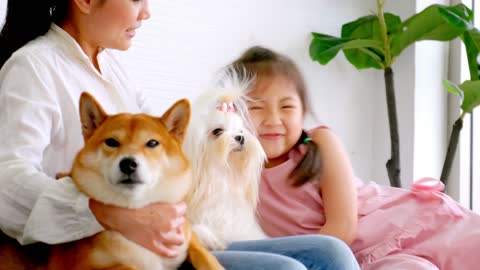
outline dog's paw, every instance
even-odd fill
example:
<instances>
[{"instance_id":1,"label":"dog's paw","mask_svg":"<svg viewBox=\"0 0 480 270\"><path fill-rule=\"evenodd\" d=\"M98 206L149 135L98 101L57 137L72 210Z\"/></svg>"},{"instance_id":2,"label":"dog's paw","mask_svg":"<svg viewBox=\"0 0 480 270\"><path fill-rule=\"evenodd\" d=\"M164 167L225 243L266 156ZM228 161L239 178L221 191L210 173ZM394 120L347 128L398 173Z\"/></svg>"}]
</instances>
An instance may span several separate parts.
<instances>
[{"instance_id":1,"label":"dog's paw","mask_svg":"<svg viewBox=\"0 0 480 270\"><path fill-rule=\"evenodd\" d=\"M207 246L209 250L213 250L218 251L225 250L226 248L226 244L220 241L212 241L210 245Z\"/></svg>"},{"instance_id":2,"label":"dog's paw","mask_svg":"<svg viewBox=\"0 0 480 270\"><path fill-rule=\"evenodd\" d=\"M226 243L222 241L217 237L215 236L211 230L207 227L203 225L195 225L191 228L194 230L202 244L208 249L211 250L224 250L226 247Z\"/></svg>"},{"instance_id":3,"label":"dog's paw","mask_svg":"<svg viewBox=\"0 0 480 270\"><path fill-rule=\"evenodd\" d=\"M65 177L69 177L70 175L70 173L58 173L55 175L55 179L58 180Z\"/></svg>"}]
</instances>

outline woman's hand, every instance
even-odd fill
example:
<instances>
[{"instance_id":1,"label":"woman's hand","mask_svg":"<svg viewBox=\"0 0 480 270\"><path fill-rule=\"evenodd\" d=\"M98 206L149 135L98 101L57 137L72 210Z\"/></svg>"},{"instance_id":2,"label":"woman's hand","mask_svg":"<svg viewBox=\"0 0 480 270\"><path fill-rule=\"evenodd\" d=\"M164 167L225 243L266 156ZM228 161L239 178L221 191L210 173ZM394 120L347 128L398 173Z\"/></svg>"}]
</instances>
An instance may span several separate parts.
<instances>
[{"instance_id":1,"label":"woman's hand","mask_svg":"<svg viewBox=\"0 0 480 270\"><path fill-rule=\"evenodd\" d=\"M175 247L181 245L185 241L183 231L184 215L186 211L186 206L184 202L174 204L164 203L156 203L137 209L131 209L108 205L101 203L90 198L89 204L90 208L100 224L107 229L119 232L128 239L144 247L161 256L173 258L179 255L177 251L175 251Z\"/></svg>"}]
</instances>

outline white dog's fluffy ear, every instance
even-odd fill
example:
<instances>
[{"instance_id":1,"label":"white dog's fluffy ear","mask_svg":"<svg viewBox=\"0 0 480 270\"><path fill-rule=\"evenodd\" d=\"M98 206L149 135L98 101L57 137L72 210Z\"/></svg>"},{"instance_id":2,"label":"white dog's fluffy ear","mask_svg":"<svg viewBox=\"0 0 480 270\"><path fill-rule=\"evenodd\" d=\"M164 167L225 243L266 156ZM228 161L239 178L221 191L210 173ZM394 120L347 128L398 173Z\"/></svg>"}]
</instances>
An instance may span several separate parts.
<instances>
[{"instance_id":1,"label":"white dog's fluffy ear","mask_svg":"<svg viewBox=\"0 0 480 270\"><path fill-rule=\"evenodd\" d=\"M165 112L161 118L162 121L165 125L170 133L176 137L179 142L183 142L188 124L190 119L190 102L186 99L181 99L173 105Z\"/></svg>"},{"instance_id":2,"label":"white dog's fluffy ear","mask_svg":"<svg viewBox=\"0 0 480 270\"><path fill-rule=\"evenodd\" d=\"M86 92L82 92L80 99L80 104L79 108L82 127L82 132L85 142L92 136L94 132L104 121L108 116L93 96Z\"/></svg>"}]
</instances>

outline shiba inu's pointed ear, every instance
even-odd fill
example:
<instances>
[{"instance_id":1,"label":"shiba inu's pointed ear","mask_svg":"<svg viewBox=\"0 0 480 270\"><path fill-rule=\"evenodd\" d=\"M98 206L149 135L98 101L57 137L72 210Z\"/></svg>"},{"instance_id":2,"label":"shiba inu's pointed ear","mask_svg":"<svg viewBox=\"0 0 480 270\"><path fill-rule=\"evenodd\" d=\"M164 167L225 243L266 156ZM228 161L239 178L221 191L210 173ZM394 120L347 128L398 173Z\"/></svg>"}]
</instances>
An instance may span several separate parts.
<instances>
[{"instance_id":1,"label":"shiba inu's pointed ear","mask_svg":"<svg viewBox=\"0 0 480 270\"><path fill-rule=\"evenodd\" d=\"M85 142L89 139L93 133L103 122L106 119L107 115L102 108L95 99L95 98L86 92L83 92L80 98L80 115L82 127L82 132Z\"/></svg>"},{"instance_id":2,"label":"shiba inu's pointed ear","mask_svg":"<svg viewBox=\"0 0 480 270\"><path fill-rule=\"evenodd\" d=\"M161 119L167 128L169 132L177 138L181 142L183 142L184 136L189 122L190 116L190 102L186 99L182 99L178 101L164 113Z\"/></svg>"}]
</instances>

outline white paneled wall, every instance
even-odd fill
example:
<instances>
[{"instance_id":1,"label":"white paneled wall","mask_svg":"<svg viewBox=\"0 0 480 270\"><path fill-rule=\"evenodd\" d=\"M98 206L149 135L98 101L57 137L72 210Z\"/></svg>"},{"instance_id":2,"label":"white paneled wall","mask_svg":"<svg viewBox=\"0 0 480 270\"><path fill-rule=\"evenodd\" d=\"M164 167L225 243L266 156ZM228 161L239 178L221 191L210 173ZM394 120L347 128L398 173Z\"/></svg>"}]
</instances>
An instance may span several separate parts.
<instances>
[{"instance_id":1,"label":"white paneled wall","mask_svg":"<svg viewBox=\"0 0 480 270\"><path fill-rule=\"evenodd\" d=\"M3 22L4 20L5 15L6 11L6 2L8 1L4 0L0 0L0 21Z\"/></svg>"},{"instance_id":2,"label":"white paneled wall","mask_svg":"<svg viewBox=\"0 0 480 270\"><path fill-rule=\"evenodd\" d=\"M325 67L311 61L308 54L310 32L316 31L339 36L341 24L369 13L369 9L374 6L374 1L346 1L304 0L300 1L280 0L247 1L243 0L220 1L212 0L197 1L189 0L179 1L151 1L152 18L145 23L127 57L132 74L139 86L146 90L162 111L175 100L182 97L194 98L208 83L214 72L237 57L247 48L253 45L267 46L292 57L299 65L306 77L316 114L320 120L334 129L344 141L358 175L367 179L374 179L382 183L388 183L384 166L389 147L387 134L375 135L374 125L375 115L379 115L386 126L386 118L385 112L378 113L376 95L384 93L382 72L369 70L359 72L352 67L342 55ZM381 160L380 164L372 164L375 159Z\"/></svg>"},{"instance_id":3,"label":"white paneled wall","mask_svg":"<svg viewBox=\"0 0 480 270\"><path fill-rule=\"evenodd\" d=\"M316 0L232 0L228 1L210 0L150 0L151 17L136 34L133 47L122 56L137 86L145 90L160 114L177 99L185 97L193 99L205 88L216 71L239 56L248 46L257 45L267 46L292 57L304 72L317 117L325 124L331 126L343 141L353 162L356 173L362 178L388 184L385 163L390 155L390 148L383 76L383 72L376 70L357 71L341 55L325 67L312 62L308 55L310 32L315 31L339 36L341 24L372 13L369 11L375 8L375 0L348 0L338 1ZM415 71L415 51L413 47L405 51L394 66L399 114L402 163L402 177L407 186L412 181L414 164ZM406 18L415 12L415 1L389 1L386 10ZM0 0L0 17L5 13L6 0ZM315 124L310 121L307 128ZM433 177L438 173L431 170Z\"/></svg>"},{"instance_id":4,"label":"white paneled wall","mask_svg":"<svg viewBox=\"0 0 480 270\"><path fill-rule=\"evenodd\" d=\"M447 91L443 89L442 80L447 79L449 63L449 43L445 42L424 41L416 44L415 51L415 92L414 105L415 111L414 128L415 132L414 141L414 160L434 160L434 162L416 162L413 169L414 178L419 178L427 176L440 177L446 150L448 136L442 134L447 134L449 129L447 118L448 116L448 96ZM432 4L436 4L449 5L449 0L425 0L417 2L417 10L422 10Z\"/></svg>"}]
</instances>

